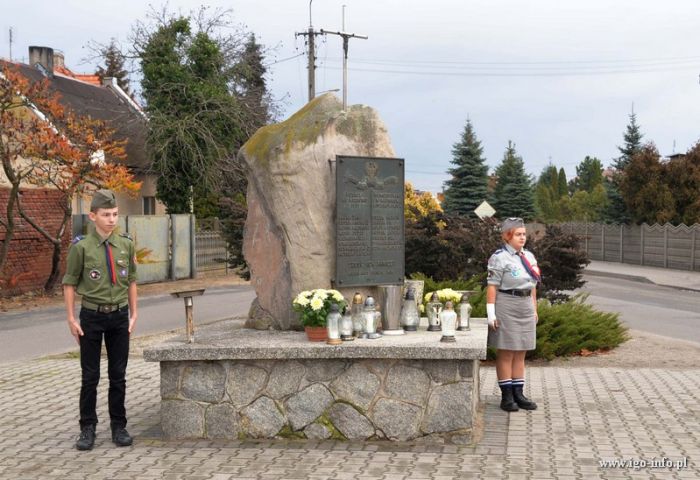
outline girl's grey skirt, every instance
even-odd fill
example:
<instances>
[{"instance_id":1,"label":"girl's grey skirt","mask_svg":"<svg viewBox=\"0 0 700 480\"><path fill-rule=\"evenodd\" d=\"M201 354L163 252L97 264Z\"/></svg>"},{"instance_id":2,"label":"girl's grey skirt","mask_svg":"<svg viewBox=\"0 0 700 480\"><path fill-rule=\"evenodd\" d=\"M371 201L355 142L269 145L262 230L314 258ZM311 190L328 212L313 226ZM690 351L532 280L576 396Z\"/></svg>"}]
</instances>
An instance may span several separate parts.
<instances>
[{"instance_id":1,"label":"girl's grey skirt","mask_svg":"<svg viewBox=\"0 0 700 480\"><path fill-rule=\"evenodd\" d=\"M498 292L495 303L496 317L499 323L499 328L495 331L489 329L488 338L488 345L497 349L512 350L534 350L536 343L536 333L535 310L531 296L520 297Z\"/></svg>"}]
</instances>

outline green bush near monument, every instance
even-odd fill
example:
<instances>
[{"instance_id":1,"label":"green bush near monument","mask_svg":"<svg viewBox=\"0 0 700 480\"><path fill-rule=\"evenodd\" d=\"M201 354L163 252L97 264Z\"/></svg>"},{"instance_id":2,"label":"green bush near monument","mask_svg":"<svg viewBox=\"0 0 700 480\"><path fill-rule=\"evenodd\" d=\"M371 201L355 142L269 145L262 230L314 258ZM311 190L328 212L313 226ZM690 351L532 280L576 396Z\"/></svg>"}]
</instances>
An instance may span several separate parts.
<instances>
[{"instance_id":1,"label":"green bush near monument","mask_svg":"<svg viewBox=\"0 0 700 480\"><path fill-rule=\"evenodd\" d=\"M585 303L587 295L581 293L563 303L553 304L545 300L538 302L539 321L537 327L537 349L527 354L531 358L542 358L550 360L556 357L566 356L579 354L587 351L592 352L609 350L618 346L628 339L627 328L619 321L619 314L599 311L594 309L590 304Z\"/></svg>"},{"instance_id":2,"label":"green bush near monument","mask_svg":"<svg viewBox=\"0 0 700 480\"><path fill-rule=\"evenodd\" d=\"M627 328L620 322L618 313L600 312L585 302L587 295L579 294L561 303L553 304L545 299L539 299L538 304L537 346L535 350L528 352L527 358L551 360L556 357L576 355L586 351L592 352L609 350L617 347L628 339ZM486 316L486 291L483 286L484 274L477 275L467 280L443 281L438 282L422 274L412 274L411 279L425 281L425 292L448 288L456 290L474 290L468 299L473 308L471 316L477 318ZM495 359L495 349L488 348L488 359Z\"/></svg>"}]
</instances>

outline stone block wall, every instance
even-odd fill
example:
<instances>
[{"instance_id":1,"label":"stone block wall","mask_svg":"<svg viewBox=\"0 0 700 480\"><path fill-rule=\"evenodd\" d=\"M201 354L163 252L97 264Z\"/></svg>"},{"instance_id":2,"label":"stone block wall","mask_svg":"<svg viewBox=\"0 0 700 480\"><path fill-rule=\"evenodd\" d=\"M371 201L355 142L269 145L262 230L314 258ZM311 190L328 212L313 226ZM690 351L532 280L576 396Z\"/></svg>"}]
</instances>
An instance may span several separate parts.
<instances>
[{"instance_id":1,"label":"stone block wall","mask_svg":"<svg viewBox=\"0 0 700 480\"><path fill-rule=\"evenodd\" d=\"M29 291L42 289L51 271L51 266L53 251L53 245L15 212L15 231L11 242L4 276L0 280L0 295L4 296L15 295ZM62 206L63 196L60 191L49 189L22 189L22 204L27 214L41 226L52 234L56 233L63 217L63 210ZM69 223L62 239L62 247L61 269L65 268L65 260L70 244L71 227ZM4 217L10 189L0 187L0 217ZM4 240L6 233L4 227L0 224L0 241Z\"/></svg>"},{"instance_id":2,"label":"stone block wall","mask_svg":"<svg viewBox=\"0 0 700 480\"><path fill-rule=\"evenodd\" d=\"M435 442L468 443L478 405L478 360L324 359L307 360L228 360L206 361L161 361L161 416L163 430L167 438L222 438L226 439L292 437L315 439L329 438L355 440L380 439L405 441L425 438Z\"/></svg>"}]
</instances>

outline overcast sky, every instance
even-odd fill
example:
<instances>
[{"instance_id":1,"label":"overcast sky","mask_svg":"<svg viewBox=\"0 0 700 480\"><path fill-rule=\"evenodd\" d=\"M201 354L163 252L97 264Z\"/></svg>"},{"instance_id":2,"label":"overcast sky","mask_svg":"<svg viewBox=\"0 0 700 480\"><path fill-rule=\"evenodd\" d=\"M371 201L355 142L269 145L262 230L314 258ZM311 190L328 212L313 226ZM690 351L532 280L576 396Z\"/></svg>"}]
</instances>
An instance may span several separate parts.
<instances>
[{"instance_id":1,"label":"overcast sky","mask_svg":"<svg viewBox=\"0 0 700 480\"><path fill-rule=\"evenodd\" d=\"M573 177L576 165L587 155L599 157L606 167L616 155L633 106L646 141L653 141L664 155L688 150L700 137L700 2L693 0L590 0L586 1L524 0L314 0L312 8L315 29L341 30L342 5L346 5L346 31L369 36L368 40L350 40L349 104L360 103L375 107L386 124L398 156L406 159L406 176L417 188L440 192L450 164L452 144L458 140L467 118L471 118L491 170L501 161L508 139L513 141L530 174L538 175L550 161ZM14 30L13 58L26 61L28 45L49 46L64 51L67 66L78 73L94 71L94 65L80 63L87 53L84 46L91 40L107 43L112 36L126 46L131 26L148 12L148 5L139 0L102 1L70 0L0 0L0 56L9 57L9 26ZM275 97L283 100L284 119L307 102L305 43L293 35L309 27L309 0L211 0L206 5L233 9L233 20L245 24L264 45L277 48L269 62L302 55L270 66L270 87ZM336 35L318 39L317 92L342 87L342 42ZM188 12L204 2L189 0L170 0L170 10Z\"/></svg>"}]
</instances>

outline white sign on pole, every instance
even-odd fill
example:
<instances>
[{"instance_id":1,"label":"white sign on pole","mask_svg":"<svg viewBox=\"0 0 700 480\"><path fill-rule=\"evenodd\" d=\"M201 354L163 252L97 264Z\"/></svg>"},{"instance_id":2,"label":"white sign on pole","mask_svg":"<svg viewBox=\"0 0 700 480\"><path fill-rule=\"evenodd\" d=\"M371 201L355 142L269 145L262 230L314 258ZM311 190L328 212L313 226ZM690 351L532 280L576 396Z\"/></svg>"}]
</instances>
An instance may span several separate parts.
<instances>
[{"instance_id":1,"label":"white sign on pole","mask_svg":"<svg viewBox=\"0 0 700 480\"><path fill-rule=\"evenodd\" d=\"M473 211L480 219L491 217L497 212L495 210L488 202L484 201Z\"/></svg>"}]
</instances>

